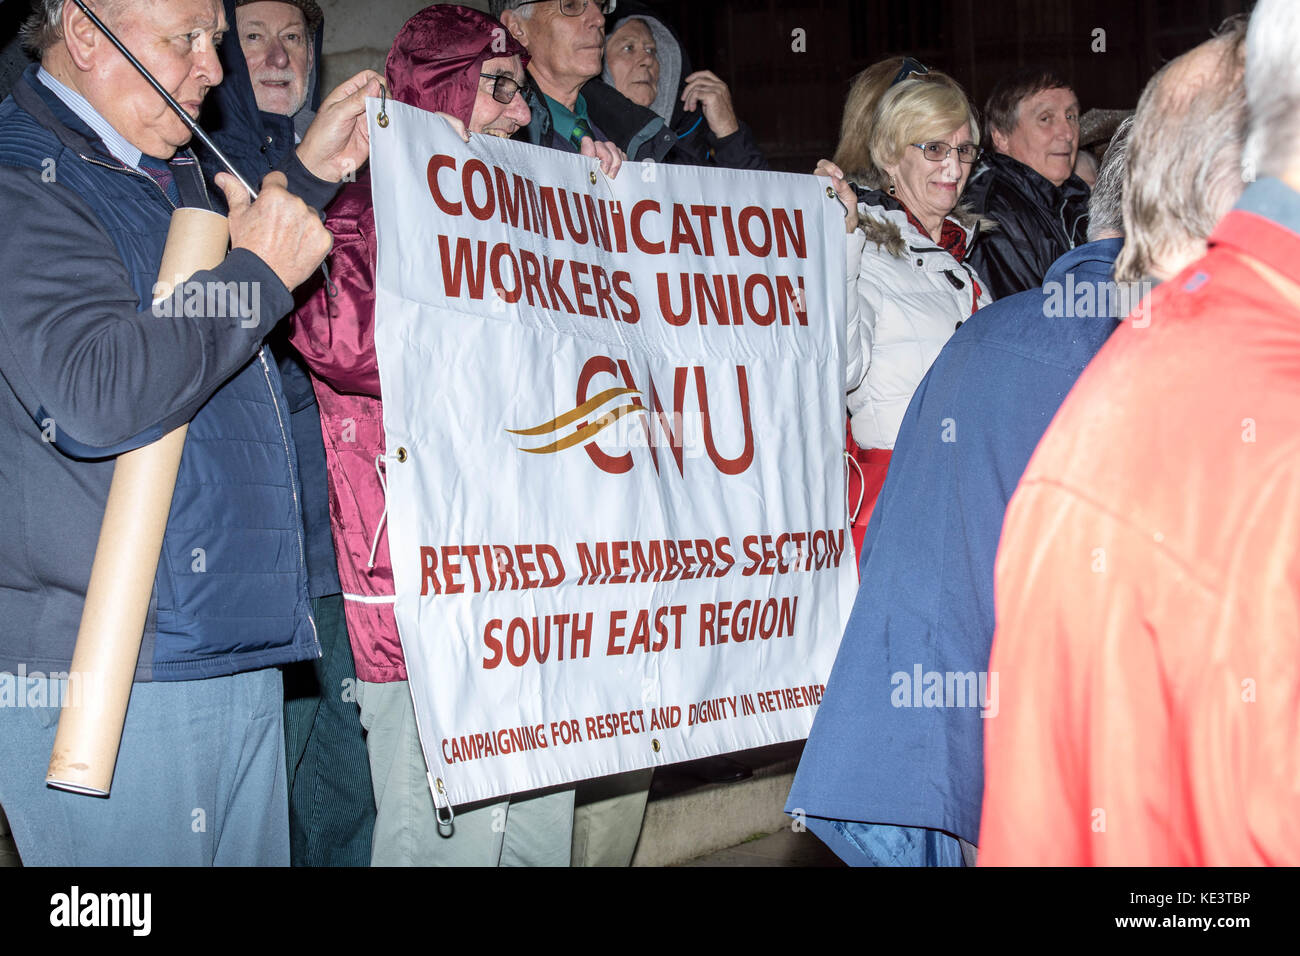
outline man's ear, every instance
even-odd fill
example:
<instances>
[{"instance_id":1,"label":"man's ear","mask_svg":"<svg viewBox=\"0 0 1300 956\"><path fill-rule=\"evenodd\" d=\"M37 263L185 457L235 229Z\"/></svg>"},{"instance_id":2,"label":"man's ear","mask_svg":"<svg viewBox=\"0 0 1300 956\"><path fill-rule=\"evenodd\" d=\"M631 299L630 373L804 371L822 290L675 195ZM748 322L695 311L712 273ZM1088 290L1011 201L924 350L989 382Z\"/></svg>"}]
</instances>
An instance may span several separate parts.
<instances>
[{"instance_id":1,"label":"man's ear","mask_svg":"<svg viewBox=\"0 0 1300 956\"><path fill-rule=\"evenodd\" d=\"M1009 143L1009 138L999 130L995 128L990 128L990 135L994 148L996 152L1006 154Z\"/></svg>"},{"instance_id":2,"label":"man's ear","mask_svg":"<svg viewBox=\"0 0 1300 956\"><path fill-rule=\"evenodd\" d=\"M75 67L82 72L88 72L95 67L96 54L107 42L99 30L74 3L66 3L63 8L61 25L63 37L61 41Z\"/></svg>"},{"instance_id":3,"label":"man's ear","mask_svg":"<svg viewBox=\"0 0 1300 956\"><path fill-rule=\"evenodd\" d=\"M523 46L528 47L526 23L528 23L511 10L501 12L501 22L511 36Z\"/></svg>"}]
</instances>

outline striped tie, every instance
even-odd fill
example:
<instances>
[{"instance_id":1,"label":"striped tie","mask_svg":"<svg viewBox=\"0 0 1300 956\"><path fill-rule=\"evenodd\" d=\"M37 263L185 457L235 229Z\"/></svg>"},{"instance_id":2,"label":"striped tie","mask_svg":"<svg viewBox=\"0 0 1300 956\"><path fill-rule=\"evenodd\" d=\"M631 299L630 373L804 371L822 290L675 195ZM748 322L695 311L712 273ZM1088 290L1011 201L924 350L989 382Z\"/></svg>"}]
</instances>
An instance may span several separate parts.
<instances>
[{"instance_id":1,"label":"striped tie","mask_svg":"<svg viewBox=\"0 0 1300 956\"><path fill-rule=\"evenodd\" d=\"M581 142L584 137L593 137L592 132L586 120L580 117L578 117L569 135L569 139L574 146L579 149L581 148Z\"/></svg>"}]
</instances>

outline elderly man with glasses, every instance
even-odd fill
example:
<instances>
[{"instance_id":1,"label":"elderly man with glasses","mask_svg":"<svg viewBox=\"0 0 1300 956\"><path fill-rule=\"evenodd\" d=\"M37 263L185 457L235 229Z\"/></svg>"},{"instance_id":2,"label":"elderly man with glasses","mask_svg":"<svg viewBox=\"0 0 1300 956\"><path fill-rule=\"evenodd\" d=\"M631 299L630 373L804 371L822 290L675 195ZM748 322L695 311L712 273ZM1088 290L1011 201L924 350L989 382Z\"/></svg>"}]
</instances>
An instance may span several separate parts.
<instances>
[{"instance_id":1,"label":"elderly man with glasses","mask_svg":"<svg viewBox=\"0 0 1300 956\"><path fill-rule=\"evenodd\" d=\"M571 152L580 152L616 164L626 159L662 161L677 141L659 116L631 101L599 79L603 66L606 15L614 10L616 0L492 0L491 6L513 39L529 51L529 80L524 92L533 117L524 134L534 144Z\"/></svg>"}]
</instances>

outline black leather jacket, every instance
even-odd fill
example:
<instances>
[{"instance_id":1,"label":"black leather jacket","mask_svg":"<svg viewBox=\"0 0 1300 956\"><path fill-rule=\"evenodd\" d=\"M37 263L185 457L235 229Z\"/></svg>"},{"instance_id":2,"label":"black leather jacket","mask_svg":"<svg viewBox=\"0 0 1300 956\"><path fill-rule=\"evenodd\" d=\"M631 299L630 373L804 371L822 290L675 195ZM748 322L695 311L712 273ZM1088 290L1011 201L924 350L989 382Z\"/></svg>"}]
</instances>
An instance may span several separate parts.
<instances>
[{"instance_id":1,"label":"black leather jacket","mask_svg":"<svg viewBox=\"0 0 1300 956\"><path fill-rule=\"evenodd\" d=\"M963 202L976 212L997 222L998 229L986 231L972 248L968 260L996 300L1041 285L1050 265L1066 252L1087 241L1089 187L1075 174L1058 187L1028 166L1007 155L993 152L981 163L966 189Z\"/></svg>"}]
</instances>

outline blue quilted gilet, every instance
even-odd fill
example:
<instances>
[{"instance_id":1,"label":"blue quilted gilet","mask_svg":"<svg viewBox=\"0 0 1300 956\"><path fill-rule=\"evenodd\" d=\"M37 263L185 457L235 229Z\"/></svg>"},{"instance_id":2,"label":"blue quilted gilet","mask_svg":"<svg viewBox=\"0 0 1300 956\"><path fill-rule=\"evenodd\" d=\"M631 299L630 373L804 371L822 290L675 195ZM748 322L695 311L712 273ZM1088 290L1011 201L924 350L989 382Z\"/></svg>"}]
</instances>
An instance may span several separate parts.
<instances>
[{"instance_id":1,"label":"blue quilted gilet","mask_svg":"<svg viewBox=\"0 0 1300 956\"><path fill-rule=\"evenodd\" d=\"M275 361L265 348L207 400L190 424L159 562L151 611L152 680L187 680L218 676L320 656L309 604L296 457L290 435L289 412ZM20 80L14 96L20 108L9 116L0 140L0 164L40 169L53 157L59 185L79 195L94 211L128 269L142 311L149 308L174 205L154 181L108 155L92 132L36 79L33 70ZM185 205L209 207L205 183L194 156L183 151L170 164ZM62 137L46 127L62 125Z\"/></svg>"}]
</instances>

